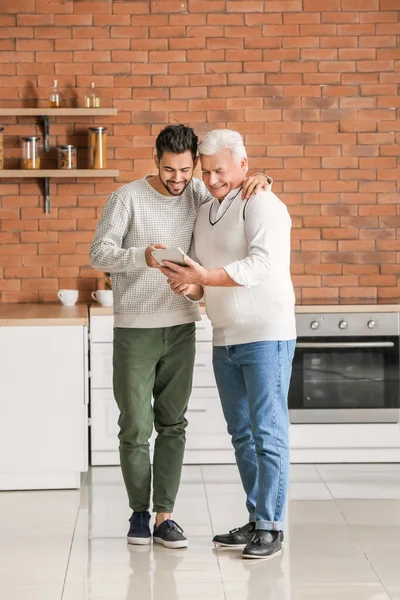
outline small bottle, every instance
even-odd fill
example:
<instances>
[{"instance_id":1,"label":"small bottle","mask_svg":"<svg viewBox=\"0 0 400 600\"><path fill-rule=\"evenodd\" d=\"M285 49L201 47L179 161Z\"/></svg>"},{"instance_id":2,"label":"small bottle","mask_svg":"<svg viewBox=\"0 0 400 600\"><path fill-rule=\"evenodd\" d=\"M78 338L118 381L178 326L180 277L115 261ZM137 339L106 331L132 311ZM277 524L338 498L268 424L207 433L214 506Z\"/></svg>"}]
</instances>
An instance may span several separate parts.
<instances>
[{"instance_id":1,"label":"small bottle","mask_svg":"<svg viewBox=\"0 0 400 600\"><path fill-rule=\"evenodd\" d=\"M94 83L92 82L88 91L85 97L85 108L99 108L100 106L100 97Z\"/></svg>"},{"instance_id":2,"label":"small bottle","mask_svg":"<svg viewBox=\"0 0 400 600\"><path fill-rule=\"evenodd\" d=\"M61 96L58 87L58 80L54 80L52 89L51 90L49 97L49 107L52 108L60 108L61 106Z\"/></svg>"}]
</instances>

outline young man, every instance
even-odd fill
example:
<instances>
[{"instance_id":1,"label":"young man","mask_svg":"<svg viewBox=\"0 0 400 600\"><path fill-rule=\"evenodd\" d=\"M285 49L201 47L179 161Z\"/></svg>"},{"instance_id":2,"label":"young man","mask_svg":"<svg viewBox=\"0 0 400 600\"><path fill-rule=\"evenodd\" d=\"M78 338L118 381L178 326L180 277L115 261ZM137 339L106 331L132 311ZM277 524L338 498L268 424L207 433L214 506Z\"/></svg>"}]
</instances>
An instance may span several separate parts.
<instances>
[{"instance_id":1,"label":"young man","mask_svg":"<svg viewBox=\"0 0 400 600\"><path fill-rule=\"evenodd\" d=\"M149 511L152 474L149 451L149 441L154 426L158 434L155 442L153 466L153 510L157 513L152 540L170 548L186 547L188 543L181 528L171 518L179 485L185 444L186 411L191 389L195 347L195 321L200 319L198 306L172 293L152 254L155 248L176 247L188 252L195 222L200 206L211 198L202 181L192 177L197 160L197 137L191 128L181 125L167 127L157 136L155 161L159 175L124 185L109 197L96 230L89 254L90 265L112 274L114 305L114 323L113 390L120 412L119 422L120 461L132 513L127 539L130 544L149 544L151 540ZM262 183L250 177L245 195L269 185L261 174Z\"/></svg>"},{"instance_id":2,"label":"young man","mask_svg":"<svg viewBox=\"0 0 400 600\"><path fill-rule=\"evenodd\" d=\"M271 191L253 196L245 204L239 199L247 167L246 153L240 133L228 130L215 130L206 135L199 147L204 182L215 200L200 208L194 231L193 255L199 263L186 257L186 268L167 262L162 270L174 291L198 300L204 294L206 310L213 326L213 366L223 409L247 500L246 505L249 515L248 524L213 538L215 543L227 546L245 546L242 556L246 558L268 558L280 552L283 538L284 514L288 488L289 463L288 418L287 398L296 336L295 330L294 295L290 274L290 239L291 219L285 206Z\"/></svg>"}]
</instances>

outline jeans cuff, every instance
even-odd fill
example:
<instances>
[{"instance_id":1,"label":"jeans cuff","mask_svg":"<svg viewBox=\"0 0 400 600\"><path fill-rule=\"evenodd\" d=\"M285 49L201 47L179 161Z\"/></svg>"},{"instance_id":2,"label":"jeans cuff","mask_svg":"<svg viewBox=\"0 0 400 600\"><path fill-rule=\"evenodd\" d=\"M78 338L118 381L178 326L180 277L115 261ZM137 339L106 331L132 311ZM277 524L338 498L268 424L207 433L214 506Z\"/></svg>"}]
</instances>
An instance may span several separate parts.
<instances>
[{"instance_id":1,"label":"jeans cuff","mask_svg":"<svg viewBox=\"0 0 400 600\"><path fill-rule=\"evenodd\" d=\"M256 523L256 530L280 531L284 531L284 522L282 521L271 521L257 520Z\"/></svg>"}]
</instances>

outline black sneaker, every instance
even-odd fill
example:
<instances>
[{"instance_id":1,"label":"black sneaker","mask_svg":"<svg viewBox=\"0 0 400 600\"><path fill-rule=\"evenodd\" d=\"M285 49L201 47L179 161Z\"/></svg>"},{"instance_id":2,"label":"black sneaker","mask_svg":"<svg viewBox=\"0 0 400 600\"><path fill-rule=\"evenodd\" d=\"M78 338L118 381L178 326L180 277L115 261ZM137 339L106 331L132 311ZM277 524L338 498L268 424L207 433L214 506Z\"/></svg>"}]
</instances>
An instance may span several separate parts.
<instances>
[{"instance_id":1,"label":"black sneaker","mask_svg":"<svg viewBox=\"0 0 400 600\"><path fill-rule=\"evenodd\" d=\"M127 535L127 541L131 544L146 545L151 543L151 534L149 526L150 518L150 514L147 510L142 512L133 512L129 520L130 522L130 527L129 531Z\"/></svg>"},{"instance_id":2,"label":"black sneaker","mask_svg":"<svg viewBox=\"0 0 400 600\"><path fill-rule=\"evenodd\" d=\"M241 556L244 558L257 559L266 559L281 553L282 545L281 532L277 531L260 530L256 530L251 542L246 545Z\"/></svg>"},{"instance_id":3,"label":"black sneaker","mask_svg":"<svg viewBox=\"0 0 400 600\"><path fill-rule=\"evenodd\" d=\"M244 546L251 541L255 534L255 522L250 522L245 525L241 527L231 530L226 534L222 534L214 536L213 543L223 546L231 547L240 546Z\"/></svg>"},{"instance_id":4,"label":"black sneaker","mask_svg":"<svg viewBox=\"0 0 400 600\"><path fill-rule=\"evenodd\" d=\"M183 534L182 528L173 520L167 519L158 526L154 525L153 536L153 541L168 548L184 548L188 547L188 540Z\"/></svg>"}]
</instances>

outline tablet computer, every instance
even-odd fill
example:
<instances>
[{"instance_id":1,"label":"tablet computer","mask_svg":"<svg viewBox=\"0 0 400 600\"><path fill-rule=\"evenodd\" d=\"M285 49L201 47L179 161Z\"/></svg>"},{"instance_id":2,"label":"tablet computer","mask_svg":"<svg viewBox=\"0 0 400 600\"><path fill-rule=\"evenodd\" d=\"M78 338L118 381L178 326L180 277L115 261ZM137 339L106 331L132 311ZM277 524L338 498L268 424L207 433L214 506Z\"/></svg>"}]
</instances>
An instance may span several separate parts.
<instances>
[{"instance_id":1,"label":"tablet computer","mask_svg":"<svg viewBox=\"0 0 400 600\"><path fill-rule=\"evenodd\" d=\"M172 247L174 248L161 249L157 249L151 252L153 256L160 265L164 266L163 261L167 260L175 263L181 266L187 266L184 260L185 254L179 247Z\"/></svg>"}]
</instances>

